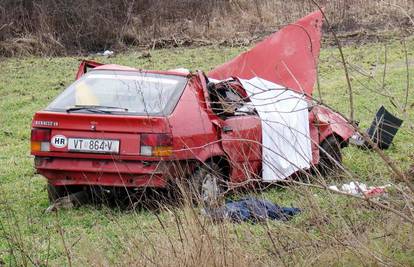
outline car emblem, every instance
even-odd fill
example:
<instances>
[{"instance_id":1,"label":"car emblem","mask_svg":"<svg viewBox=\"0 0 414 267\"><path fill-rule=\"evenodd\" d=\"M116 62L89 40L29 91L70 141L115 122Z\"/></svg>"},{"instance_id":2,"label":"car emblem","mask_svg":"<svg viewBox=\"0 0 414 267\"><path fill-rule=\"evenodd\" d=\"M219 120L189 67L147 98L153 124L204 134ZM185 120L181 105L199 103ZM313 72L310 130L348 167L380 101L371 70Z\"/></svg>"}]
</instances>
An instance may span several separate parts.
<instances>
[{"instance_id":1,"label":"car emblem","mask_svg":"<svg viewBox=\"0 0 414 267\"><path fill-rule=\"evenodd\" d=\"M41 121L35 120L34 123L34 125L39 126L58 126L58 122L52 121Z\"/></svg>"}]
</instances>

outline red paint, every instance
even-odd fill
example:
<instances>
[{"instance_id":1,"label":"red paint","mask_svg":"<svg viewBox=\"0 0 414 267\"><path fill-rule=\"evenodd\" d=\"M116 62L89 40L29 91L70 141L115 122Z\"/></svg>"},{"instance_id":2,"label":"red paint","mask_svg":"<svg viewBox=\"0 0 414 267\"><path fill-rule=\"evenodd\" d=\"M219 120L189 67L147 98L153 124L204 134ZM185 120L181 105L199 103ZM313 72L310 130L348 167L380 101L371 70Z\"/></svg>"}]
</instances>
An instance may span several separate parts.
<instances>
[{"instance_id":1,"label":"red paint","mask_svg":"<svg viewBox=\"0 0 414 267\"><path fill-rule=\"evenodd\" d=\"M261 121L259 117L254 115L245 115L247 116L232 117L222 122L222 129L232 129L228 132L224 132L221 134L223 150L228 156L231 162L233 182L241 182L247 179L245 178L257 178L257 176L260 172L261 164L261 155L262 151L261 144L262 136L261 125Z\"/></svg>"},{"instance_id":2,"label":"red paint","mask_svg":"<svg viewBox=\"0 0 414 267\"><path fill-rule=\"evenodd\" d=\"M83 60L80 64L78 68L78 70L76 75L76 79L78 79L84 74L89 70L87 69L92 69L102 65L104 64L93 61L87 60Z\"/></svg>"},{"instance_id":3,"label":"red paint","mask_svg":"<svg viewBox=\"0 0 414 267\"><path fill-rule=\"evenodd\" d=\"M141 145L154 146L168 146L172 145L172 136L169 134L141 134Z\"/></svg>"},{"instance_id":4,"label":"red paint","mask_svg":"<svg viewBox=\"0 0 414 267\"><path fill-rule=\"evenodd\" d=\"M316 115L315 122L320 130L320 135L319 139L321 143L326 137L334 133L338 137L343 141L347 140L353 135L354 131L353 127L341 116L337 113L333 111L326 107L318 105L314 107L312 111Z\"/></svg>"},{"instance_id":5,"label":"red paint","mask_svg":"<svg viewBox=\"0 0 414 267\"><path fill-rule=\"evenodd\" d=\"M318 11L284 27L279 31L271 35L251 49L218 67L209 72L208 76L219 80L234 76L245 79L250 79L254 77L259 77L267 80L287 87L299 92L303 92L309 95L312 94L314 84L316 80L317 65L320 49L320 45L322 21L322 14Z\"/></svg>"},{"instance_id":6,"label":"red paint","mask_svg":"<svg viewBox=\"0 0 414 267\"><path fill-rule=\"evenodd\" d=\"M155 117L128 115L89 114L40 111L34 115L32 126L34 139L43 139L48 130L51 138L58 135L71 138L117 139L120 143L119 154L101 154L69 152L66 146L61 148L50 145L50 151L32 151L32 155L36 156L35 168L54 185L96 185L138 187L143 186L162 187L166 186L166 180L186 176L193 172L195 166L214 157L219 157L230 162L230 182L242 182L249 178L256 178L260 176L261 168L261 121L257 115L234 116L224 120L214 113L211 107L205 75L200 71L189 75L172 71L144 71L117 65L105 65L90 61L83 61L79 67L77 78L81 77L89 68L147 72L187 76L188 82L173 112L166 117ZM213 78L227 78L232 75L248 78L254 74L274 82L288 86L296 90L302 88L310 95L315 79L316 63L319 52L321 14L316 12L274 34L248 52L210 72ZM328 136L334 134L346 142L352 134L352 130L343 118L325 107L316 106L310 114L309 119L314 165L319 161L319 144ZM156 146L166 146L172 149L172 155L161 157L139 155L141 145ZM237 80L230 84L241 96L246 97L246 92ZM287 65L295 79L286 72ZM304 34L304 29L308 31L309 35Z\"/></svg>"},{"instance_id":7,"label":"red paint","mask_svg":"<svg viewBox=\"0 0 414 267\"><path fill-rule=\"evenodd\" d=\"M33 128L31 131L31 141L49 141L51 136L50 137L51 131L50 129L45 129Z\"/></svg>"}]
</instances>

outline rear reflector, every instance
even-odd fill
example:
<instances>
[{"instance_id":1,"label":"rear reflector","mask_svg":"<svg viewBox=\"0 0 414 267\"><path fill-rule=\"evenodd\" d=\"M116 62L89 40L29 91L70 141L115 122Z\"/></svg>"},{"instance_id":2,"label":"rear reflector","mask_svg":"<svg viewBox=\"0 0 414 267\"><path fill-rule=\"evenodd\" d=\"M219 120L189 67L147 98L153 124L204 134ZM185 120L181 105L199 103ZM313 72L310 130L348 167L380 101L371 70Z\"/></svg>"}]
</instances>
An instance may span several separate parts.
<instances>
[{"instance_id":1,"label":"rear reflector","mask_svg":"<svg viewBox=\"0 0 414 267\"><path fill-rule=\"evenodd\" d=\"M155 156L160 157L171 156L172 154L172 142L173 144L172 136L169 134L142 134L141 136L140 149L140 154L144 156Z\"/></svg>"},{"instance_id":2,"label":"rear reflector","mask_svg":"<svg viewBox=\"0 0 414 267\"><path fill-rule=\"evenodd\" d=\"M172 147L170 146L158 146L153 148L152 153L153 156L164 157L173 155L172 154Z\"/></svg>"},{"instance_id":3,"label":"rear reflector","mask_svg":"<svg viewBox=\"0 0 414 267\"><path fill-rule=\"evenodd\" d=\"M150 146L145 146L141 145L140 150L140 154L144 156L152 156L152 147Z\"/></svg>"},{"instance_id":4,"label":"rear reflector","mask_svg":"<svg viewBox=\"0 0 414 267\"><path fill-rule=\"evenodd\" d=\"M51 130L49 129L37 128L33 128L31 131L31 151L34 152L45 152L50 151L50 140Z\"/></svg>"},{"instance_id":5,"label":"rear reflector","mask_svg":"<svg viewBox=\"0 0 414 267\"><path fill-rule=\"evenodd\" d=\"M51 143L47 142L31 141L31 151L34 152L45 152L50 151L50 144Z\"/></svg>"}]
</instances>

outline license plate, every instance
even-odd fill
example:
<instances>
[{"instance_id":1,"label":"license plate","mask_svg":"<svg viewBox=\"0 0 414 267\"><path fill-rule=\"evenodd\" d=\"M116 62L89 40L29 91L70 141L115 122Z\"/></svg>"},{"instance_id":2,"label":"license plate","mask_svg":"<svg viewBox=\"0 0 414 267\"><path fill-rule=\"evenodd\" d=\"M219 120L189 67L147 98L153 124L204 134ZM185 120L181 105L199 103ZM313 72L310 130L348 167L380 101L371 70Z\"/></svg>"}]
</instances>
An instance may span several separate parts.
<instances>
[{"instance_id":1,"label":"license plate","mask_svg":"<svg viewBox=\"0 0 414 267\"><path fill-rule=\"evenodd\" d=\"M119 153L119 140L101 139L96 139L76 138L69 138L68 141L68 150L70 151L79 152L102 153Z\"/></svg>"}]
</instances>

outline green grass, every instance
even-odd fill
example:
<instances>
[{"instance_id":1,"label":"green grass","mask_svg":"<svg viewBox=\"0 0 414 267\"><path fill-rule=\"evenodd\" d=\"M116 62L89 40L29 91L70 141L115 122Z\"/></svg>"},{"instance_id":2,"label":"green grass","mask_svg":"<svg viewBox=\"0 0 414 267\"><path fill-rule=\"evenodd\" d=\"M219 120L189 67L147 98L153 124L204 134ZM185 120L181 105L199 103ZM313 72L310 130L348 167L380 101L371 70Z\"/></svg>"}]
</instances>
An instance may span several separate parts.
<instances>
[{"instance_id":1,"label":"green grass","mask_svg":"<svg viewBox=\"0 0 414 267\"><path fill-rule=\"evenodd\" d=\"M74 210L63 210L55 214L45 214L44 210L48 207L45 179L35 173L29 150L30 125L33 114L44 107L73 81L80 59L71 57L57 58L43 58L32 57L3 59L0 64L0 180L0 263L13 265L34 264L67 265L68 260L63 243L69 248L72 262L76 265L89 264L104 265L117 264L122 265L137 257L146 262L142 254L149 255L163 264L169 261L156 257L150 245L163 246L160 255L169 255L166 236L171 235L174 241L178 238L172 212L153 213L148 211L127 212L105 207L84 206ZM392 214L369 206L356 200L330 194L320 190L293 186L286 189L272 188L265 191L263 195L281 205L296 206L303 208L303 213L288 223L271 222L265 226L248 224L226 226L233 257L233 262L242 261L237 255L239 246L249 255L244 263L270 265L287 259L295 264L304 265L320 263L328 265L356 265L379 263L372 259L362 262L360 256L371 251L386 262L414 265L412 233L413 227ZM404 171L413 160L413 92L414 78L413 63L414 39L408 39L407 48L410 65L410 92L406 112L392 106L386 97L381 96L379 92L391 95L399 106L405 102L406 73L405 54L398 40L387 44L388 57L385 81L387 90L381 89L384 61L384 44L373 44L362 46L349 46L344 49L346 60L372 75L379 83L358 73L354 69L350 69L355 99L355 118L361 122L362 129L368 127L377 109L382 105L406 121L394 141L394 145L386 152ZM182 67L207 71L243 51L243 47L232 48L211 46L207 47L151 51L151 58L139 58L140 53L132 51L117 55L112 58L96 58L106 63L114 63L146 69L168 69ZM320 90L323 101L344 113L349 114L348 94L342 66L336 48L325 48L321 52L319 78ZM351 147L344 150L345 166L355 174L354 178L372 185L393 182L392 174L376 154ZM274 247L267 237L269 232L277 237L276 246L284 249L280 258L268 252ZM221 227L208 225L209 230L214 237ZM165 232L158 222L157 215L166 226ZM183 217L186 211L178 211ZM379 237L388 233L390 237ZM353 245L352 240L361 242ZM185 224L187 231L191 226Z\"/></svg>"}]
</instances>

